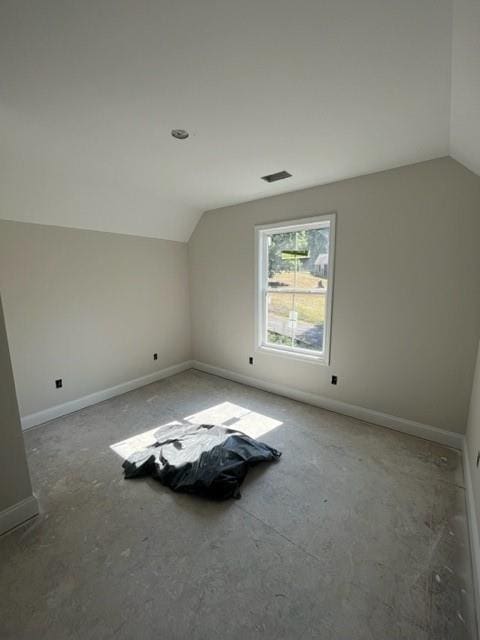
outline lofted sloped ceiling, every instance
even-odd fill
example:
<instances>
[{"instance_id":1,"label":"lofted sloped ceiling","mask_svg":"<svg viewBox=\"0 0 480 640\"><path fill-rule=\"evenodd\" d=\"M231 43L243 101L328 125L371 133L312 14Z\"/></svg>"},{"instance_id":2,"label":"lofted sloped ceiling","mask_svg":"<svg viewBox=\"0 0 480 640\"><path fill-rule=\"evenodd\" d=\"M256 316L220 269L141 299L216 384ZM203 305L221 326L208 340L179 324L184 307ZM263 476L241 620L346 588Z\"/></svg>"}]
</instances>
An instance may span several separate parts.
<instances>
[{"instance_id":1,"label":"lofted sloped ceiling","mask_svg":"<svg viewBox=\"0 0 480 640\"><path fill-rule=\"evenodd\" d=\"M449 151L452 6L449 0L140 0L2 0L0 7L0 218L140 235L186 241L204 210L446 155ZM267 184L260 177L284 169L293 174L288 180ZM191 136L182 142L171 137L171 128L187 128Z\"/></svg>"},{"instance_id":2,"label":"lofted sloped ceiling","mask_svg":"<svg viewBox=\"0 0 480 640\"><path fill-rule=\"evenodd\" d=\"M474 172L480 175L480 0L453 0L452 57L450 154L457 160Z\"/></svg>"}]
</instances>

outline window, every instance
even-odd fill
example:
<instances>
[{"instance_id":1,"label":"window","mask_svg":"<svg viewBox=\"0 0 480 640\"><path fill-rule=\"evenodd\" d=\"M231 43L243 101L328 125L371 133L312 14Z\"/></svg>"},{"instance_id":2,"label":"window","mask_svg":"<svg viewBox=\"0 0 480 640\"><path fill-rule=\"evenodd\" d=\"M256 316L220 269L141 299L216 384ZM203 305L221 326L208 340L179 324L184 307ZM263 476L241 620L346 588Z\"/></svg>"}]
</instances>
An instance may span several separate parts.
<instances>
[{"instance_id":1,"label":"window","mask_svg":"<svg viewBox=\"0 0 480 640\"><path fill-rule=\"evenodd\" d=\"M318 217L256 227L257 253L257 347L271 352L329 363L329 353L333 276L335 213Z\"/></svg>"}]
</instances>

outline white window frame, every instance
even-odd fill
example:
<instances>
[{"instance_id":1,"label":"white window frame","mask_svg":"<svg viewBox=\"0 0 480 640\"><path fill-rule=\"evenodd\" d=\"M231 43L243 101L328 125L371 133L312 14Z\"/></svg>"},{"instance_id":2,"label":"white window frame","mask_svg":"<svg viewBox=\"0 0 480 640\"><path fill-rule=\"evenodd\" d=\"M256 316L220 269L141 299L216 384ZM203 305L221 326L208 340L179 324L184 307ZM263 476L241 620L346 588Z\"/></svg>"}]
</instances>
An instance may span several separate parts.
<instances>
[{"instance_id":1,"label":"white window frame","mask_svg":"<svg viewBox=\"0 0 480 640\"><path fill-rule=\"evenodd\" d=\"M300 219L255 226L256 265L255 274L255 341L256 339L255 350L264 353L283 356L292 359L297 359L325 365L329 365L330 361L331 328L334 282L335 234L336 212ZM326 308L324 334L324 350L320 352L284 345L271 344L267 342L267 315L266 294L268 279L268 235L272 233L287 232L319 228L329 225L329 273L325 307Z\"/></svg>"}]
</instances>

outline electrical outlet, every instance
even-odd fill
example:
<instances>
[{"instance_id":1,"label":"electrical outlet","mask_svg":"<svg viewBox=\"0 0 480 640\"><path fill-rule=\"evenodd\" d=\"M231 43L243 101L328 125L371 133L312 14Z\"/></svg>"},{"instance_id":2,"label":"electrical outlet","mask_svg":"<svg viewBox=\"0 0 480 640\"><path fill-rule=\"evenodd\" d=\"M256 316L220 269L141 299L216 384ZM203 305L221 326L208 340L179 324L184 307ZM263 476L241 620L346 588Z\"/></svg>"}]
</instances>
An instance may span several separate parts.
<instances>
[{"instance_id":1,"label":"electrical outlet","mask_svg":"<svg viewBox=\"0 0 480 640\"><path fill-rule=\"evenodd\" d=\"M252 356L250 356L249 359L249 364L252 365L254 364L254 360Z\"/></svg>"},{"instance_id":2,"label":"electrical outlet","mask_svg":"<svg viewBox=\"0 0 480 640\"><path fill-rule=\"evenodd\" d=\"M333 385L337 385L338 379L337 375L332 375L331 380L331 384Z\"/></svg>"},{"instance_id":3,"label":"electrical outlet","mask_svg":"<svg viewBox=\"0 0 480 640\"><path fill-rule=\"evenodd\" d=\"M158 354L156 353L153 354L153 359L156 360L158 360Z\"/></svg>"},{"instance_id":4,"label":"electrical outlet","mask_svg":"<svg viewBox=\"0 0 480 640\"><path fill-rule=\"evenodd\" d=\"M61 388L63 387L63 383L62 379L59 379L55 380L55 385L57 389Z\"/></svg>"}]
</instances>

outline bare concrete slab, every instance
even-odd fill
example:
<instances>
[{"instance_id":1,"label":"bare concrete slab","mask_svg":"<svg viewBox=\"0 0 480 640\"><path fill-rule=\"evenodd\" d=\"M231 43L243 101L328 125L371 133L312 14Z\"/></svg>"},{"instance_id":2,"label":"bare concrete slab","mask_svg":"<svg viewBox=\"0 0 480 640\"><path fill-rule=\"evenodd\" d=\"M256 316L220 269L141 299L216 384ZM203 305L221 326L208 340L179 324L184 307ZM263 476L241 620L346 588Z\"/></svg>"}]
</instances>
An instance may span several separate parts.
<instances>
[{"instance_id":1,"label":"bare concrete slab","mask_svg":"<svg viewBox=\"0 0 480 640\"><path fill-rule=\"evenodd\" d=\"M165 638L180 639L365 640L474 640L475 634L472 587L460 452L192 370L86 409L29 431L26 438L33 483L43 511L38 519L0 538L0 636L4 639L88 640ZM218 504L173 493L151 480L124 481L120 454L142 441L137 437L167 422L187 420L232 425L284 451L280 463L255 468L244 483L241 500Z\"/></svg>"}]
</instances>

